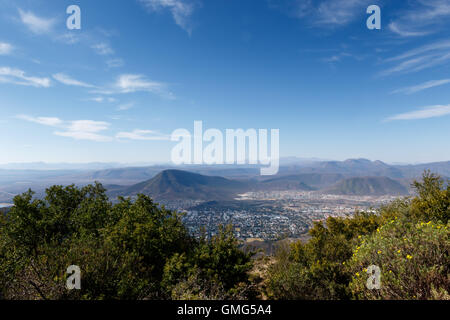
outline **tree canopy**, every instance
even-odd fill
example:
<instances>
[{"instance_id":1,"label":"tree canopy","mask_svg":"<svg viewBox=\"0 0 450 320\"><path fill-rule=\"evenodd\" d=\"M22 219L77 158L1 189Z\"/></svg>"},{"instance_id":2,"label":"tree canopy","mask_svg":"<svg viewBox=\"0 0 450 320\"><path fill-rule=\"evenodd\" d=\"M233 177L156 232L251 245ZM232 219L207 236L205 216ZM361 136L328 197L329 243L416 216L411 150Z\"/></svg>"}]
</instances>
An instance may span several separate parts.
<instances>
[{"instance_id":1,"label":"tree canopy","mask_svg":"<svg viewBox=\"0 0 450 320\"><path fill-rule=\"evenodd\" d=\"M0 293L3 298L12 299L148 299L193 298L212 294L212 288L216 297L227 298L243 294L249 285L248 272L251 268L251 255L242 252L230 229L221 229L220 233L210 239L196 239L190 236L182 223L180 214L158 205L145 195L138 195L135 200L120 198L117 204L110 203L102 185L98 183L80 188L73 186L55 186L48 188L44 199L34 199L31 190L14 198L14 205L6 216L0 218ZM69 291L65 287L67 275L66 270L69 265L78 265L82 273L82 289ZM178 289L192 280L201 285L188 295Z\"/></svg>"}]
</instances>

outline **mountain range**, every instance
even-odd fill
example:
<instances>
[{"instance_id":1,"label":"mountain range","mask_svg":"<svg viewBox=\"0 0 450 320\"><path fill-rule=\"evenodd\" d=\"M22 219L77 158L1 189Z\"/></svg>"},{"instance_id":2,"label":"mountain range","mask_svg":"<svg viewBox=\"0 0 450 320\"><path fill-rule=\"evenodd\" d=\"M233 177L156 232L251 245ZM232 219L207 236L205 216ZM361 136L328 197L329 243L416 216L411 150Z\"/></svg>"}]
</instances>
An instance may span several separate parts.
<instances>
[{"instance_id":1,"label":"mountain range","mask_svg":"<svg viewBox=\"0 0 450 320\"><path fill-rule=\"evenodd\" d=\"M343 179L332 186L323 190L323 193L329 194L346 195L356 195L360 196L369 195L375 196L388 195L406 195L409 193L408 188L397 181L386 177L355 177L353 178Z\"/></svg>"},{"instance_id":2,"label":"mountain range","mask_svg":"<svg viewBox=\"0 0 450 320\"><path fill-rule=\"evenodd\" d=\"M316 191L328 194L349 195L370 195L374 196L389 195L408 195L408 189L398 181L385 177L364 177L344 178L340 175L326 174L314 174L292 175L259 181L255 180L241 181L215 176L208 176L180 170L164 170L153 178L137 184L123 187L115 186L108 187L110 197L125 196L135 196L140 193L148 195L157 200L201 200L205 201L220 200L232 200L242 193L249 191L283 191L287 190L310 191Z\"/></svg>"},{"instance_id":3,"label":"mountain range","mask_svg":"<svg viewBox=\"0 0 450 320\"><path fill-rule=\"evenodd\" d=\"M236 194L247 190L248 185L243 182L216 176L207 176L185 171L177 170L164 170L158 174L153 178L137 184L120 188L115 188L110 192L110 196L120 195L125 196L135 196L140 193L149 195L158 200L178 200L182 199L191 200L223 200L232 198Z\"/></svg>"},{"instance_id":4,"label":"mountain range","mask_svg":"<svg viewBox=\"0 0 450 320\"><path fill-rule=\"evenodd\" d=\"M424 170L430 170L445 177L450 177L450 161L423 164L409 165L391 165L378 160L372 161L365 159L351 159L343 161L311 161L307 162L304 160L297 162L292 161L285 165L281 165L278 175L271 177L274 178L290 175L317 174L325 174L340 175L344 177L373 176L384 176L393 179L410 179L420 177ZM86 180L101 179L108 180L141 180L150 179L163 170L172 169L177 169L212 176L219 176L236 179L247 179L252 178L261 180L266 178L260 176L259 167L254 165L246 165L242 166L230 165L213 165L207 166L194 165L190 166L180 166L176 167L164 166L114 168L89 172L77 176Z\"/></svg>"},{"instance_id":5,"label":"mountain range","mask_svg":"<svg viewBox=\"0 0 450 320\"><path fill-rule=\"evenodd\" d=\"M410 185L413 180L421 177L424 170L430 170L445 178L450 176L450 161L411 165L393 165L378 161L372 161L365 159L351 159L343 161L325 161L290 158L282 163L278 175L265 177L259 175L259 167L254 165L236 166L231 165L193 166L168 166L160 165L137 167L110 168L99 170L24 170L0 169L0 202L10 202L13 196L30 188L37 192L37 196L42 195L46 187L56 184L66 185L70 184L83 185L98 181L107 186L111 195L135 196L138 192L148 194L160 199L185 199L218 200L230 199L241 193L249 191L295 190L325 192L323 193L358 195L407 194L410 190Z\"/></svg>"}]
</instances>

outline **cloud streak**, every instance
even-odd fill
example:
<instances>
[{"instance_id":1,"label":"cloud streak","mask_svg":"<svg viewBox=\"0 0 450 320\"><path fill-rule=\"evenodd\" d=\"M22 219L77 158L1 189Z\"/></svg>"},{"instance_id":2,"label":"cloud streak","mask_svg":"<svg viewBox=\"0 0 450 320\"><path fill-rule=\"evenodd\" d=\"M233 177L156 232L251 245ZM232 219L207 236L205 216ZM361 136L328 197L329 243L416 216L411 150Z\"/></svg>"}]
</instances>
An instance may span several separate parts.
<instances>
[{"instance_id":1,"label":"cloud streak","mask_svg":"<svg viewBox=\"0 0 450 320\"><path fill-rule=\"evenodd\" d=\"M57 73L52 76L54 79L63 84L70 86L75 86L89 88L93 88L94 86L74 79L67 75L62 73Z\"/></svg>"},{"instance_id":2,"label":"cloud streak","mask_svg":"<svg viewBox=\"0 0 450 320\"><path fill-rule=\"evenodd\" d=\"M124 63L123 59L119 58L116 58L108 60L106 62L108 68L116 68L124 66L125 63Z\"/></svg>"},{"instance_id":3,"label":"cloud streak","mask_svg":"<svg viewBox=\"0 0 450 320\"><path fill-rule=\"evenodd\" d=\"M150 92L157 93L161 92L165 86L165 85L159 82L153 81L146 79L143 75L125 74L119 77L116 82L115 86L120 92L127 93L135 92L140 91L146 91Z\"/></svg>"},{"instance_id":4,"label":"cloud streak","mask_svg":"<svg viewBox=\"0 0 450 320\"><path fill-rule=\"evenodd\" d=\"M11 44L3 42L0 42L0 55L7 55L11 54L14 48Z\"/></svg>"},{"instance_id":5,"label":"cloud streak","mask_svg":"<svg viewBox=\"0 0 450 320\"><path fill-rule=\"evenodd\" d=\"M445 40L443 41L439 41L419 47L415 49L411 50L408 51L400 55L395 56L386 60L387 61L397 61L407 59L412 57L417 56L431 52L438 52L444 50L449 50L450 48L450 40Z\"/></svg>"},{"instance_id":6,"label":"cloud streak","mask_svg":"<svg viewBox=\"0 0 450 320\"><path fill-rule=\"evenodd\" d=\"M90 101L91 101L99 103L107 102L111 103L116 102L116 99L111 97L106 98L101 96L96 96L98 97L92 97L85 100Z\"/></svg>"},{"instance_id":7,"label":"cloud streak","mask_svg":"<svg viewBox=\"0 0 450 320\"><path fill-rule=\"evenodd\" d=\"M46 126L57 128L58 130L52 133L58 136L67 137L77 140L86 140L100 142L107 142L112 140L112 138L99 133L108 129L109 129L110 124L102 121L84 120L64 121L55 117L34 117L26 115L19 115L15 118Z\"/></svg>"},{"instance_id":8,"label":"cloud streak","mask_svg":"<svg viewBox=\"0 0 450 320\"><path fill-rule=\"evenodd\" d=\"M417 0L412 2L411 3L411 8L404 11L397 20L394 21L389 24L389 30L401 37L416 37L423 36L437 32L440 26L444 25L450 16L450 4L448 0Z\"/></svg>"},{"instance_id":9,"label":"cloud streak","mask_svg":"<svg viewBox=\"0 0 450 320\"><path fill-rule=\"evenodd\" d=\"M41 78L42 77L37 77L27 76L25 72L19 69L12 68L8 67L0 67L0 83L9 83L18 85L38 87L42 87L47 88L51 86L51 80L45 77Z\"/></svg>"},{"instance_id":10,"label":"cloud streak","mask_svg":"<svg viewBox=\"0 0 450 320\"><path fill-rule=\"evenodd\" d=\"M27 115L17 115L16 118L21 120L45 126L55 128L54 135L70 138L77 140L85 140L99 142L109 142L114 140L114 138L118 140L153 141L170 141L170 135L163 134L157 131L136 129L127 133L126 131L118 132L114 137L103 135L102 133L110 128L110 123L102 121L86 120L81 120L65 121L55 117L35 117Z\"/></svg>"},{"instance_id":11,"label":"cloud streak","mask_svg":"<svg viewBox=\"0 0 450 320\"><path fill-rule=\"evenodd\" d=\"M322 1L316 10L316 14L318 19L316 23L320 25L345 25L351 22L357 17L359 11L363 15L370 1L364 0L330 0L326 1Z\"/></svg>"},{"instance_id":12,"label":"cloud streak","mask_svg":"<svg viewBox=\"0 0 450 320\"><path fill-rule=\"evenodd\" d=\"M97 43L91 46L92 50L93 48L95 52L100 55L110 55L114 54L114 51L108 43L103 42L101 43Z\"/></svg>"},{"instance_id":13,"label":"cloud streak","mask_svg":"<svg viewBox=\"0 0 450 320\"><path fill-rule=\"evenodd\" d=\"M388 25L388 29L393 32L402 37L415 37L424 36L429 34L432 32L422 31L412 31L402 30L397 23L393 22L392 22Z\"/></svg>"},{"instance_id":14,"label":"cloud streak","mask_svg":"<svg viewBox=\"0 0 450 320\"><path fill-rule=\"evenodd\" d=\"M167 9L170 11L175 22L178 25L183 29L190 34L192 33L192 28L190 18L194 11L194 5L192 2L185 0L139 0L148 10L152 12L159 11L163 9Z\"/></svg>"},{"instance_id":15,"label":"cloud streak","mask_svg":"<svg viewBox=\"0 0 450 320\"><path fill-rule=\"evenodd\" d=\"M140 92L147 92L151 93L156 94L164 98L171 99L175 99L173 93L169 91L167 85L164 83L150 80L143 75L135 74L121 74L111 86L96 90L90 91L95 94L107 95L124 94Z\"/></svg>"},{"instance_id":16,"label":"cloud streak","mask_svg":"<svg viewBox=\"0 0 450 320\"><path fill-rule=\"evenodd\" d=\"M450 40L445 40L443 41L439 41L422 46L385 60L386 63L397 63L393 66L380 72L379 75L384 76L400 73L409 73L416 72L440 65L447 63L450 59Z\"/></svg>"},{"instance_id":17,"label":"cloud streak","mask_svg":"<svg viewBox=\"0 0 450 320\"><path fill-rule=\"evenodd\" d=\"M76 140L88 140L100 142L104 142L111 141L113 138L99 134L99 132L109 129L110 124L106 122L101 121L85 120L77 120L75 121L71 121L64 131L58 131L54 132L55 135L72 138Z\"/></svg>"},{"instance_id":18,"label":"cloud streak","mask_svg":"<svg viewBox=\"0 0 450 320\"><path fill-rule=\"evenodd\" d=\"M69 32L62 24L60 28L55 28L56 23L61 21L55 18L47 18L41 17L30 11L26 11L18 8L19 16L19 21L32 32L35 34L49 36L54 41L69 45L73 45L78 43L91 48L95 53L102 56L109 57L105 62L108 68L112 68L119 67L124 65L124 61L118 58L114 58L115 51L110 44L105 38L104 34L99 36L100 32L91 31L80 33ZM2 51L1 42L0 43L0 56Z\"/></svg>"},{"instance_id":19,"label":"cloud streak","mask_svg":"<svg viewBox=\"0 0 450 320\"><path fill-rule=\"evenodd\" d=\"M51 18L47 18L39 17L30 11L26 12L19 8L19 13L20 21L31 31L36 34L42 34L49 33L52 29L56 21L55 19Z\"/></svg>"},{"instance_id":20,"label":"cloud streak","mask_svg":"<svg viewBox=\"0 0 450 320\"><path fill-rule=\"evenodd\" d=\"M129 102L131 103L122 104L117 107L118 112L119 111L123 111L128 110L134 107L134 103L133 102Z\"/></svg>"},{"instance_id":21,"label":"cloud streak","mask_svg":"<svg viewBox=\"0 0 450 320\"><path fill-rule=\"evenodd\" d=\"M373 4L368 0L318 0L284 1L275 0L270 3L271 6L281 9L289 15L304 20L308 21L309 24L320 27L337 27L344 26L352 22L358 18L358 16L364 16L368 5Z\"/></svg>"},{"instance_id":22,"label":"cloud streak","mask_svg":"<svg viewBox=\"0 0 450 320\"><path fill-rule=\"evenodd\" d=\"M144 130L136 129L131 132L119 132L116 136L116 138L121 139L135 140L148 141L169 141L170 139L170 135L168 135L162 134L156 131L150 130Z\"/></svg>"},{"instance_id":23,"label":"cloud streak","mask_svg":"<svg viewBox=\"0 0 450 320\"><path fill-rule=\"evenodd\" d=\"M33 117L26 115L17 115L16 118L19 119L47 126L59 126L63 124L63 121L58 118L54 117Z\"/></svg>"},{"instance_id":24,"label":"cloud streak","mask_svg":"<svg viewBox=\"0 0 450 320\"><path fill-rule=\"evenodd\" d=\"M450 105L438 105L434 106L429 106L421 108L421 109L405 113L398 114L385 119L385 122L401 120L415 120L433 118L445 116L450 114Z\"/></svg>"},{"instance_id":25,"label":"cloud streak","mask_svg":"<svg viewBox=\"0 0 450 320\"><path fill-rule=\"evenodd\" d=\"M450 83L450 79L444 79L440 80L433 80L417 85L398 89L392 92L393 93L398 93L411 94L425 90L431 88L444 85L448 83Z\"/></svg>"}]
</instances>

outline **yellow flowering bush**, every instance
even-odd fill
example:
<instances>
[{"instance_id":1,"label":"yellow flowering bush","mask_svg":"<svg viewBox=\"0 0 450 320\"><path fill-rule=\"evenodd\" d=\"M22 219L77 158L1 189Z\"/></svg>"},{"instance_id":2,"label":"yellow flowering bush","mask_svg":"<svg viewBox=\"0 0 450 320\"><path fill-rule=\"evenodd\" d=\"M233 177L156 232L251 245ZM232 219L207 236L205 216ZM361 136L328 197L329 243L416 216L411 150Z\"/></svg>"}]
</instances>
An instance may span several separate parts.
<instances>
[{"instance_id":1,"label":"yellow flowering bush","mask_svg":"<svg viewBox=\"0 0 450 320\"><path fill-rule=\"evenodd\" d=\"M278 250L274 263L268 268L267 279L264 284L266 296L272 299L431 299L450 299L450 263L449 258L450 246L448 222L450 215L450 181L444 182L441 178L429 172L425 172L420 182L414 182L415 197L398 199L378 209L376 213L360 212L348 218L329 218L325 221L315 222L314 226L309 232L310 238L307 242L297 241L284 250Z\"/></svg>"},{"instance_id":2,"label":"yellow flowering bush","mask_svg":"<svg viewBox=\"0 0 450 320\"><path fill-rule=\"evenodd\" d=\"M450 262L449 258L450 246L450 233L449 226L441 223L415 223L405 219L400 219L386 224L379 228L380 231L368 236L363 237L364 243L359 244L355 247L353 257L345 264L352 276L349 286L354 298L361 299L431 299L450 298ZM366 271L369 265L378 266L381 270L380 280L381 284L380 289L368 290L367 285L367 280L370 276Z\"/></svg>"}]
</instances>

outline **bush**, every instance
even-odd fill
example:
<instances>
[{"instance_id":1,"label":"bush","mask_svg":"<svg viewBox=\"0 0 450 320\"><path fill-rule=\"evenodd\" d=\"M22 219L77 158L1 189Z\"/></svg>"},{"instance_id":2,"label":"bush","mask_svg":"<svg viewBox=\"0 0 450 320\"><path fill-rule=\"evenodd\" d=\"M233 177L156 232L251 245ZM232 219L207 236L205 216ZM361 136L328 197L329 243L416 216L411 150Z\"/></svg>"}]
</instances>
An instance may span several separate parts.
<instances>
[{"instance_id":1,"label":"bush","mask_svg":"<svg viewBox=\"0 0 450 320\"><path fill-rule=\"evenodd\" d=\"M233 234L231 226L224 228L220 226L218 235L212 237L209 241L204 238L200 239L197 244L192 255L188 258L185 254L180 255L176 254L166 263L164 270L164 278L163 282L170 296L175 299L211 299L252 298L257 295L252 288L254 287L249 280L249 273L252 268L253 264L251 260L252 253L245 253L239 248L239 244Z\"/></svg>"},{"instance_id":2,"label":"bush","mask_svg":"<svg viewBox=\"0 0 450 320\"><path fill-rule=\"evenodd\" d=\"M325 223L316 222L310 231L311 239L306 243L296 242L287 247L283 247L278 250L276 261L269 269L269 277L267 283L267 295L274 299L346 299L350 297L348 286L350 275L343 266L343 262L350 258L352 254L352 245L357 237L363 234L368 234L378 227L382 219L374 214L360 212L352 218L328 218Z\"/></svg>"},{"instance_id":3,"label":"bush","mask_svg":"<svg viewBox=\"0 0 450 320\"><path fill-rule=\"evenodd\" d=\"M422 182L415 181L413 185L419 196L412 200L411 207L411 219L428 222L427 221L441 222L445 224L449 221L450 215L450 181L447 181L447 185L445 188L444 180L428 171L423 174Z\"/></svg>"},{"instance_id":4,"label":"bush","mask_svg":"<svg viewBox=\"0 0 450 320\"><path fill-rule=\"evenodd\" d=\"M412 199L399 199L379 209L377 213L356 213L352 218L329 218L324 222L316 222L310 232L311 238L306 244L299 241L278 250L274 263L269 269L266 287L267 295L274 299L449 299L450 264L449 255L450 244L448 227L449 209L449 184L445 185L443 179L426 171L421 182L413 182L418 195ZM369 276L366 271L371 264L381 268L382 290L367 290L366 283Z\"/></svg>"},{"instance_id":5,"label":"bush","mask_svg":"<svg viewBox=\"0 0 450 320\"><path fill-rule=\"evenodd\" d=\"M209 240L192 238L182 224L180 215L157 205L148 196L140 195L135 200L120 198L117 204L110 203L100 183L82 188L55 186L47 189L45 200L34 199L31 191L14 198L14 206L6 216L0 215L0 299L159 299L189 297L178 294L179 290L187 285L194 291L190 298L209 296L214 297L242 294L250 284L248 271L252 268L251 255L242 252L230 229L224 229L215 237ZM71 265L77 265L81 267L82 289L69 291L65 287L67 275L65 270Z\"/></svg>"},{"instance_id":6,"label":"bush","mask_svg":"<svg viewBox=\"0 0 450 320\"><path fill-rule=\"evenodd\" d=\"M447 225L430 222L413 223L407 220L395 218L377 230L374 234L363 238L360 244L356 247L352 258L348 263L348 267L352 275L352 279L349 286L354 297L358 299L433 299L438 298L438 293L447 296L450 291L450 262L449 258L450 244L450 231ZM366 283L368 278L367 269L371 265L377 265L381 270L381 289L367 290Z\"/></svg>"}]
</instances>

